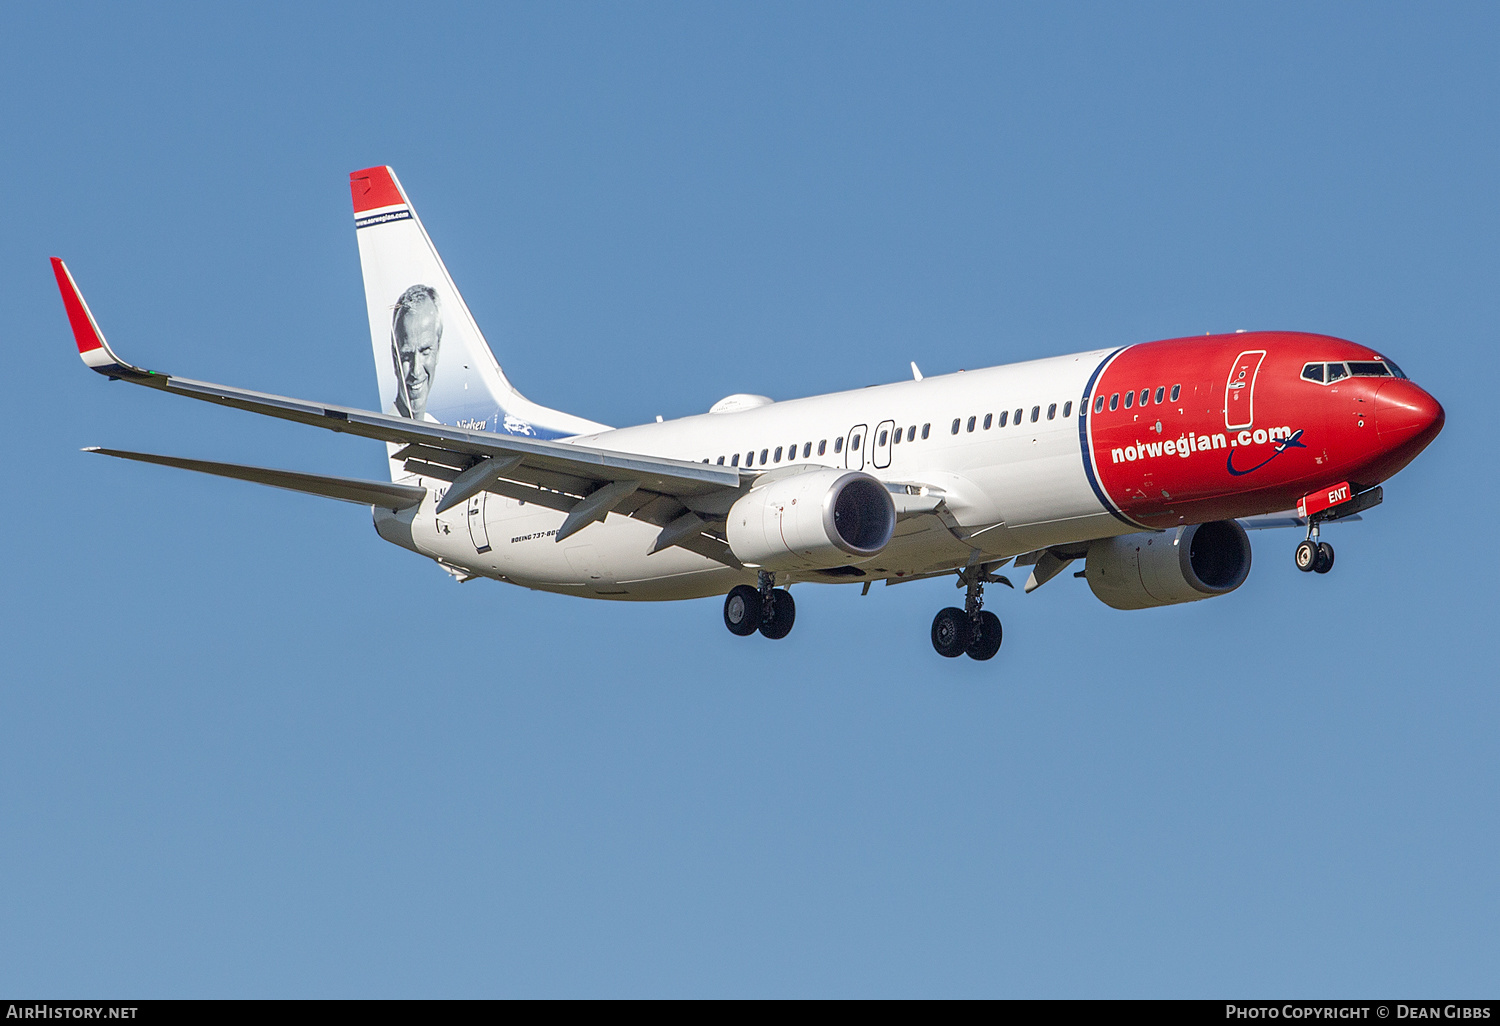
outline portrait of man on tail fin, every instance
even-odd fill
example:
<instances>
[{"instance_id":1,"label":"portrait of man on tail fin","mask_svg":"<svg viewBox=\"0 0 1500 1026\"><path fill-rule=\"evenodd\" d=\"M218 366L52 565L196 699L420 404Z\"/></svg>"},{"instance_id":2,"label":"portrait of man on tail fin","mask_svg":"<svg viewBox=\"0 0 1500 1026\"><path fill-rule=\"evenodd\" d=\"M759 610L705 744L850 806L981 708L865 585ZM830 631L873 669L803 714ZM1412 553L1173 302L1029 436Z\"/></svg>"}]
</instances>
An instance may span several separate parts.
<instances>
[{"instance_id":1,"label":"portrait of man on tail fin","mask_svg":"<svg viewBox=\"0 0 1500 1026\"><path fill-rule=\"evenodd\" d=\"M428 285L418 284L408 288L397 301L393 310L391 335L392 353L397 379L395 412L404 417L421 420L434 420L426 410L437 365L442 334L442 320L436 291Z\"/></svg>"}]
</instances>

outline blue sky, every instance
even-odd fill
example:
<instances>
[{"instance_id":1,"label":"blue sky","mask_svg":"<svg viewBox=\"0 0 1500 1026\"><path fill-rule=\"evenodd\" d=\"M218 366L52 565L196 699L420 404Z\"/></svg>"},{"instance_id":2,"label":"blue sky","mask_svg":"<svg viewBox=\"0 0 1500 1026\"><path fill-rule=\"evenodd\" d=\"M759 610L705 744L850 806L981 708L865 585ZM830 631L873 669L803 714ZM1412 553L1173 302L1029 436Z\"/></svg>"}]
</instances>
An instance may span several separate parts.
<instances>
[{"instance_id":1,"label":"blue sky","mask_svg":"<svg viewBox=\"0 0 1500 1026\"><path fill-rule=\"evenodd\" d=\"M0 615L0 992L83 996L902 995L1091 996L1493 996L1500 981L1500 752L1494 647L1494 454L1484 432L1497 376L1499 12L1493 5L394 5L349 6L37 5L9 12L0 88L4 353L16 373ZM737 390L785 398L929 373L1213 330L1293 328L1346 336L1388 352L1447 407L1447 429L1362 524L1329 527L1339 565L1325 578L1292 567L1293 534L1257 534L1252 577L1234 595L1185 607L1116 613L1067 575L1031 596L990 593L1007 641L993 663L939 660L926 639L932 613L958 596L946 581L883 589L799 587L797 630L783 643L729 636L717 600L661 605L587 603L485 582L457 585L431 563L381 542L358 507L79 454L96 444L370 477L383 472L380 446L100 381L77 363L45 258L64 255L123 355L173 373L352 405L375 403L346 172L381 162L395 166L512 380L534 400L617 425L692 413Z\"/></svg>"}]
</instances>

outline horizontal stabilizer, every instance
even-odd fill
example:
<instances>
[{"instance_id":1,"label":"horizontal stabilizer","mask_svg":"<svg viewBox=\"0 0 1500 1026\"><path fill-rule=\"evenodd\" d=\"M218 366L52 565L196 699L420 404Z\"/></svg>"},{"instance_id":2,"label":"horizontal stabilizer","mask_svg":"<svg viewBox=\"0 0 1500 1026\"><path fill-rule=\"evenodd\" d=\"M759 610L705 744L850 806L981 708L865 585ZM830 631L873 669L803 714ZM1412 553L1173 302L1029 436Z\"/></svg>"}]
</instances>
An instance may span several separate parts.
<instances>
[{"instance_id":1,"label":"horizontal stabilizer","mask_svg":"<svg viewBox=\"0 0 1500 1026\"><path fill-rule=\"evenodd\" d=\"M242 480L359 504L397 510L417 505L426 495L426 488L384 482L320 475L235 464L191 459L93 447L84 451Z\"/></svg>"}]
</instances>

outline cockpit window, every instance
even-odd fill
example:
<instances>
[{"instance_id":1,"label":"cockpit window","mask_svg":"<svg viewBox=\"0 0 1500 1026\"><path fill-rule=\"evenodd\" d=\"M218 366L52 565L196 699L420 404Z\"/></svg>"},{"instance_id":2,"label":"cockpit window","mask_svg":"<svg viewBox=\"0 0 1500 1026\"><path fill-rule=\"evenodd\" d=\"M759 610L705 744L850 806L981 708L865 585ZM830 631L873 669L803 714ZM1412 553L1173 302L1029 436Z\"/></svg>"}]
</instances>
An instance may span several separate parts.
<instances>
[{"instance_id":1,"label":"cockpit window","mask_svg":"<svg viewBox=\"0 0 1500 1026\"><path fill-rule=\"evenodd\" d=\"M1321 363L1311 363L1304 366L1301 375L1302 379L1314 382L1321 383L1324 381L1324 365Z\"/></svg>"},{"instance_id":2,"label":"cockpit window","mask_svg":"<svg viewBox=\"0 0 1500 1026\"><path fill-rule=\"evenodd\" d=\"M1348 376L1348 372L1344 364L1340 363L1330 363L1326 365L1327 372L1326 375L1326 382L1331 383Z\"/></svg>"},{"instance_id":3,"label":"cockpit window","mask_svg":"<svg viewBox=\"0 0 1500 1026\"><path fill-rule=\"evenodd\" d=\"M1398 365L1386 358L1385 362L1387 366L1397 378L1406 379L1407 377Z\"/></svg>"},{"instance_id":4,"label":"cockpit window","mask_svg":"<svg viewBox=\"0 0 1500 1026\"><path fill-rule=\"evenodd\" d=\"M1352 376L1359 377L1390 377L1391 373L1383 362L1373 361L1351 361L1348 365Z\"/></svg>"}]
</instances>

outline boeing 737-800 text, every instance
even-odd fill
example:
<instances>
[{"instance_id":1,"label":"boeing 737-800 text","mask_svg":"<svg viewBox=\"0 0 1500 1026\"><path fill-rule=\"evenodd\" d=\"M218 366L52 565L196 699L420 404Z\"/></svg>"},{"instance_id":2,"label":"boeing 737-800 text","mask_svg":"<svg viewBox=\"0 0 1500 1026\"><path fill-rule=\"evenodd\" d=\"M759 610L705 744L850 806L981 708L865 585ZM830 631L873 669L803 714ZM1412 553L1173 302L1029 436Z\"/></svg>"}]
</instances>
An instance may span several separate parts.
<instances>
[{"instance_id":1,"label":"boeing 737-800 text","mask_svg":"<svg viewBox=\"0 0 1500 1026\"><path fill-rule=\"evenodd\" d=\"M335 406L186 379L130 365L111 350L64 263L54 258L54 271L84 364L110 378L385 442L391 481L368 481L108 449L90 451L283 487L370 506L379 536L436 561L457 579L487 578L597 599L669 600L725 594L724 620L731 633L782 638L793 628L792 582L872 584L956 576L966 606L939 611L930 633L939 654L989 660L1001 644L1001 621L982 607L983 589L1007 563L1031 567L1028 593L1080 558L1093 594L1114 608L1137 610L1231 593L1245 581L1252 561L1246 526L1305 526L1295 557L1299 569L1327 573L1335 557L1319 526L1379 504L1382 482L1409 464L1442 430L1443 408L1381 352L1329 335L1287 332L1248 332L1151 342L926 378L844 392L781 402L757 395L729 395L702 415L617 429L537 405L510 385L392 170L376 166L350 175L381 413Z\"/></svg>"}]
</instances>

